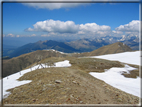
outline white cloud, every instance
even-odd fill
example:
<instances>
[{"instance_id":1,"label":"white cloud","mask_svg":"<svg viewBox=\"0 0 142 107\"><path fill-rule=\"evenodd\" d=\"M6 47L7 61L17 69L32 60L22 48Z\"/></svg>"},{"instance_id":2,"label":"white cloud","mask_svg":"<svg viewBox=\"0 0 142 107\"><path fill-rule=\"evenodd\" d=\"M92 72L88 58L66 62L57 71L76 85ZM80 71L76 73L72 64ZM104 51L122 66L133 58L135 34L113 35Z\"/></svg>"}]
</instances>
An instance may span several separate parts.
<instances>
[{"instance_id":1,"label":"white cloud","mask_svg":"<svg viewBox=\"0 0 142 107\"><path fill-rule=\"evenodd\" d=\"M44 37L47 37L57 35L57 33L52 32L47 34L43 34L40 36Z\"/></svg>"},{"instance_id":2,"label":"white cloud","mask_svg":"<svg viewBox=\"0 0 142 107\"><path fill-rule=\"evenodd\" d=\"M121 31L114 31L113 29L112 33L119 34L123 34L123 32Z\"/></svg>"},{"instance_id":3,"label":"white cloud","mask_svg":"<svg viewBox=\"0 0 142 107\"><path fill-rule=\"evenodd\" d=\"M97 31L96 34L103 36L110 35L111 31Z\"/></svg>"},{"instance_id":4,"label":"white cloud","mask_svg":"<svg viewBox=\"0 0 142 107\"><path fill-rule=\"evenodd\" d=\"M27 31L35 31L31 28L28 28Z\"/></svg>"},{"instance_id":5,"label":"white cloud","mask_svg":"<svg viewBox=\"0 0 142 107\"><path fill-rule=\"evenodd\" d=\"M51 3L47 3L46 4L47 0L41 0L44 1L45 1L45 3L22 3L23 5L36 8L37 9L49 9L50 10L64 8L69 8L76 7L82 5L86 5L89 3L65 3L63 2L68 0L48 0L50 2L51 1ZM7 1L28 1L26 0L4 0ZM32 2L33 1L34 2L39 1L40 2L40 0L29 0ZM80 1L85 1L87 0L77 0ZM61 3L56 3L59 1ZM70 0L73 1L77 1L75 0ZM92 1L93 0L89 0L87 1Z\"/></svg>"},{"instance_id":6,"label":"white cloud","mask_svg":"<svg viewBox=\"0 0 142 107\"><path fill-rule=\"evenodd\" d=\"M32 34L31 36L34 37L32 36L36 36L36 34Z\"/></svg>"},{"instance_id":7,"label":"white cloud","mask_svg":"<svg viewBox=\"0 0 142 107\"><path fill-rule=\"evenodd\" d=\"M139 32L140 22L139 20L133 20L127 24L123 25L121 25L114 30L118 31L129 32Z\"/></svg>"},{"instance_id":8,"label":"white cloud","mask_svg":"<svg viewBox=\"0 0 142 107\"><path fill-rule=\"evenodd\" d=\"M74 25L76 24L72 21L65 21L67 22L59 21L60 20L55 21L51 19L50 20L40 21L33 25L34 28L33 29L31 28L25 29L28 31L40 31L51 32L66 33L76 33L78 31L79 27L79 25Z\"/></svg>"},{"instance_id":9,"label":"white cloud","mask_svg":"<svg viewBox=\"0 0 142 107\"><path fill-rule=\"evenodd\" d=\"M98 25L95 23L85 23L87 24L82 25L84 24L81 24L79 29L82 31L90 32L103 31L107 31L111 30L110 26L102 25L103 26Z\"/></svg>"},{"instance_id":10,"label":"white cloud","mask_svg":"<svg viewBox=\"0 0 142 107\"><path fill-rule=\"evenodd\" d=\"M86 5L88 4L80 3L24 3L24 5L25 5L36 8L37 9L50 9L50 10L63 8L67 8L76 7L80 5Z\"/></svg>"},{"instance_id":11,"label":"white cloud","mask_svg":"<svg viewBox=\"0 0 142 107\"><path fill-rule=\"evenodd\" d=\"M35 31L46 32L51 33L48 35L51 35L59 33L61 34L62 33L79 34L86 34L90 33L95 34L95 33L100 34L105 34L111 31L111 27L110 26L102 25L103 26L98 25L95 23L90 23L82 24L78 25L76 24L72 21L68 21L64 22L59 20L56 21L51 19L50 20L40 21L33 25L33 28L29 28L25 30L28 31ZM45 36L44 34L43 36Z\"/></svg>"},{"instance_id":12,"label":"white cloud","mask_svg":"<svg viewBox=\"0 0 142 107\"><path fill-rule=\"evenodd\" d=\"M7 37L15 37L15 35L10 33L10 34L7 35Z\"/></svg>"},{"instance_id":13,"label":"white cloud","mask_svg":"<svg viewBox=\"0 0 142 107\"><path fill-rule=\"evenodd\" d=\"M45 3L47 2L43 3L22 3L23 5L31 7L38 9L49 9L50 10L64 8L71 8L83 5L85 6L89 4L92 4L90 3L64 3L65 1L69 1L68 0L47 0L50 2L51 1L51 3ZM107 2L120 1L125 1L123 0L69 0L71 1L82 1L80 2L85 1L89 1L87 2L92 1L99 1L103 3L103 2ZM5 1L28 1L26 0L2 0ZM31 2L34 1L32 2L41 1L39 0L30 0ZM127 1L140 1L138 0L124 0ZM46 0L41 0L43 1L48 1ZM56 3L59 1L61 3ZM111 3L109 4L113 4L115 3Z\"/></svg>"},{"instance_id":14,"label":"white cloud","mask_svg":"<svg viewBox=\"0 0 142 107\"><path fill-rule=\"evenodd\" d=\"M89 4L92 4L90 3L64 3L65 1L69 1L67 0L47 0L53 2L51 3L45 3L47 2L43 3L22 3L23 5L31 7L38 9L49 9L50 10L64 8L71 8L83 5L85 6ZM89 1L87 2L92 1L100 1L101 2L102 1L102 3L105 1L105 2L118 1L125 1L123 0L70 0L71 1L82 1L80 2L85 1ZM26 0L4 0L7 1L28 1ZM30 0L31 2L34 1L34 2L37 1L41 1L39 0ZM62 3L57 3L57 1L61 2ZM46 0L41 0L44 1L48 1ZM111 3L109 4L113 4L115 3ZM132 1L136 1L134 0L132 0ZM125 0L126 2L127 0ZM131 0L129 0L128 0L129 1Z\"/></svg>"},{"instance_id":15,"label":"white cloud","mask_svg":"<svg viewBox=\"0 0 142 107\"><path fill-rule=\"evenodd\" d=\"M82 31L78 31L78 34L84 34L86 33Z\"/></svg>"},{"instance_id":16,"label":"white cloud","mask_svg":"<svg viewBox=\"0 0 142 107\"><path fill-rule=\"evenodd\" d=\"M44 37L48 37L52 35L48 34L43 34L40 36Z\"/></svg>"},{"instance_id":17,"label":"white cloud","mask_svg":"<svg viewBox=\"0 0 142 107\"><path fill-rule=\"evenodd\" d=\"M40 36L44 37L48 36L48 34L43 34Z\"/></svg>"}]
</instances>

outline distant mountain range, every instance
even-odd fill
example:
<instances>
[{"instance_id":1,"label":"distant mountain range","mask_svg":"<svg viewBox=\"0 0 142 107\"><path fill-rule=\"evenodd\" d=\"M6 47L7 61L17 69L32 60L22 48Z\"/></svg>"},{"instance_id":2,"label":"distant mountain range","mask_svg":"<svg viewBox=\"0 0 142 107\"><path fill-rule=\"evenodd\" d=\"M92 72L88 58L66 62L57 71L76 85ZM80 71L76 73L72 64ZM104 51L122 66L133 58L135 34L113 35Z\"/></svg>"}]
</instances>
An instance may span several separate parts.
<instances>
[{"instance_id":1,"label":"distant mountain range","mask_svg":"<svg viewBox=\"0 0 142 107\"><path fill-rule=\"evenodd\" d=\"M67 53L71 53L78 52L80 53L85 52L89 52L97 49L103 46L118 42L121 42L127 45L133 50L139 50L139 37L134 35L129 34L129 35L126 36L124 35L118 37L108 36L98 38L90 39L85 38L69 42L60 42L52 40L40 41L34 43L30 43L23 46L17 48L15 47L10 46L3 44L3 57L7 56L12 57L16 57L23 54L31 52L38 50L54 49L60 51Z\"/></svg>"},{"instance_id":2,"label":"distant mountain range","mask_svg":"<svg viewBox=\"0 0 142 107\"><path fill-rule=\"evenodd\" d=\"M132 50L139 50L139 44L140 40L139 42L139 36L137 35L130 34L126 35L123 35L118 37L108 36L101 38L99 38L105 40L105 41L110 43L111 44L112 43L121 42L129 46L129 48L130 46Z\"/></svg>"},{"instance_id":3,"label":"distant mountain range","mask_svg":"<svg viewBox=\"0 0 142 107\"><path fill-rule=\"evenodd\" d=\"M6 56L15 57L16 57L23 54L31 52L38 50L44 50L53 49L64 52L68 53L77 52L79 51L77 50L76 49L71 47L71 46L68 45L63 42L59 42L51 40L48 40L44 41L39 41L34 43L30 43L20 47L16 49Z\"/></svg>"},{"instance_id":4,"label":"distant mountain range","mask_svg":"<svg viewBox=\"0 0 142 107\"><path fill-rule=\"evenodd\" d=\"M80 39L75 41L67 42L66 44L78 50L80 51L78 52L89 52L93 50L97 49L103 46L110 44L110 43L103 40L96 39L92 40L84 38L85 39Z\"/></svg>"}]
</instances>

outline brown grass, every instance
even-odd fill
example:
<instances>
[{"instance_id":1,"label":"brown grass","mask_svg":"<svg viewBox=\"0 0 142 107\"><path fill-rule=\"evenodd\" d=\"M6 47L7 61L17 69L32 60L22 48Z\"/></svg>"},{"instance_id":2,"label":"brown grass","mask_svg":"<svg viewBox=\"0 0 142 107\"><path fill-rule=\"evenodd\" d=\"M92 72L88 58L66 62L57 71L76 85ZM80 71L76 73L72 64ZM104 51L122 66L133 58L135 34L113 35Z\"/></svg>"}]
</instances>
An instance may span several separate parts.
<instances>
[{"instance_id":1,"label":"brown grass","mask_svg":"<svg viewBox=\"0 0 142 107\"><path fill-rule=\"evenodd\" d=\"M124 65L117 61L112 61L106 60L95 58L74 58L76 59L71 59L70 62L73 66L71 67L77 67L82 70L88 73L91 72L104 72L104 69L109 69L113 67L124 67Z\"/></svg>"}]
</instances>

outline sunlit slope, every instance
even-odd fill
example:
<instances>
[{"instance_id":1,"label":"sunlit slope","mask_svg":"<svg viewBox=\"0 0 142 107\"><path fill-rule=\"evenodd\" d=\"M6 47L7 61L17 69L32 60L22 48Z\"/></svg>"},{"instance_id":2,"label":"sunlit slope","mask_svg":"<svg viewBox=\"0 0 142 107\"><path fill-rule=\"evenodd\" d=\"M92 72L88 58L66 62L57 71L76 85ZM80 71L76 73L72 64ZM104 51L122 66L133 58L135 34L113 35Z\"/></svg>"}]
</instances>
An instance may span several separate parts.
<instances>
[{"instance_id":1,"label":"sunlit slope","mask_svg":"<svg viewBox=\"0 0 142 107\"><path fill-rule=\"evenodd\" d=\"M121 52L132 51L132 49L128 46L120 42L118 42L116 43L104 46L98 49L91 52L81 54L83 55L81 56L95 56L109 54L120 53Z\"/></svg>"}]
</instances>

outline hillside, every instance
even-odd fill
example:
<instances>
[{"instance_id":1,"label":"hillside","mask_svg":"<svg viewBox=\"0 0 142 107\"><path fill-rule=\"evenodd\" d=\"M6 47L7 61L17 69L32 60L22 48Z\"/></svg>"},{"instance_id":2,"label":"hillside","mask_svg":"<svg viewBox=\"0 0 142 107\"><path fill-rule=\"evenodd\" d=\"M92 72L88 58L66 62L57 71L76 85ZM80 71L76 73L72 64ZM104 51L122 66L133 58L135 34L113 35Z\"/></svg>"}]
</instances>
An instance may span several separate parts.
<instances>
[{"instance_id":1,"label":"hillside","mask_svg":"<svg viewBox=\"0 0 142 107\"><path fill-rule=\"evenodd\" d=\"M108 45L102 47L91 52L83 53L82 52L81 56L95 56L100 55L111 54L123 52L132 51L132 49L126 45L120 42L116 42L118 43L115 43Z\"/></svg>"},{"instance_id":2,"label":"hillside","mask_svg":"<svg viewBox=\"0 0 142 107\"><path fill-rule=\"evenodd\" d=\"M3 60L3 76L1 77L4 77L17 72L25 68L30 65L39 61L46 58L55 57L63 57L67 55L64 54L60 54L62 53L51 50L48 51L44 50L39 50L29 53L21 55L17 57L15 57L11 59Z\"/></svg>"}]
</instances>

